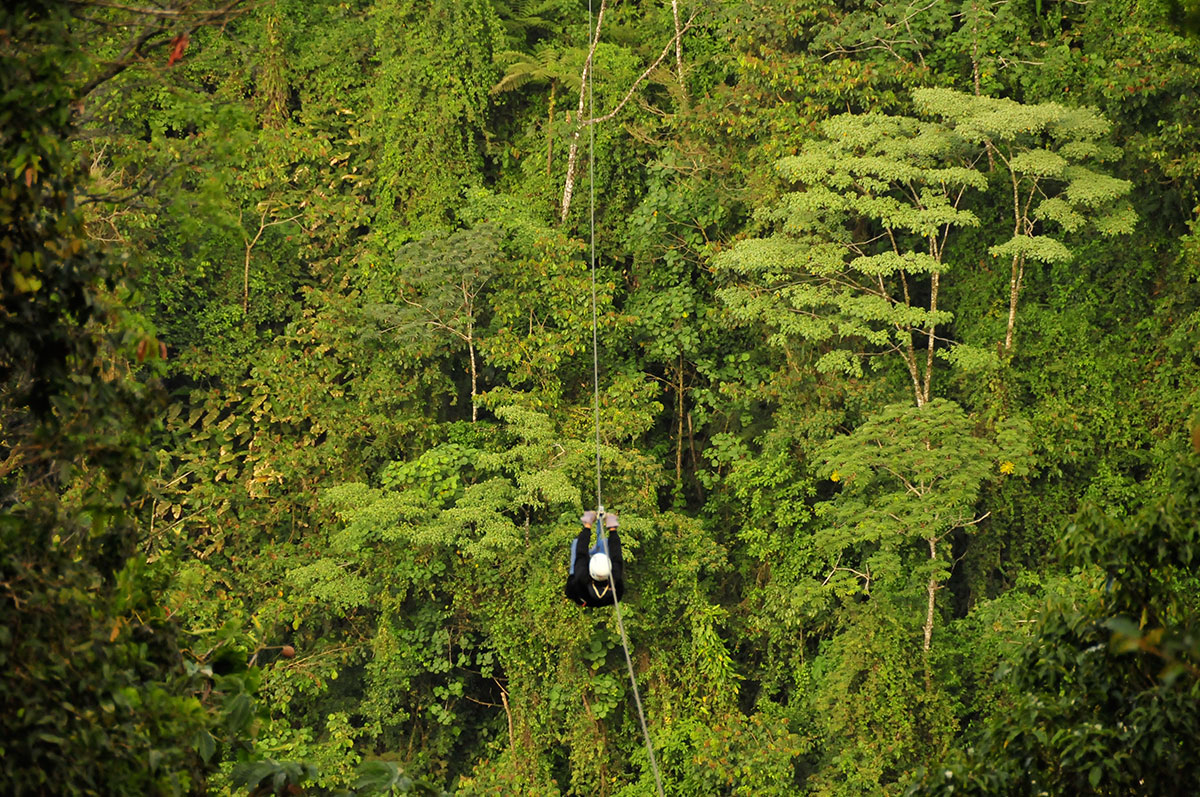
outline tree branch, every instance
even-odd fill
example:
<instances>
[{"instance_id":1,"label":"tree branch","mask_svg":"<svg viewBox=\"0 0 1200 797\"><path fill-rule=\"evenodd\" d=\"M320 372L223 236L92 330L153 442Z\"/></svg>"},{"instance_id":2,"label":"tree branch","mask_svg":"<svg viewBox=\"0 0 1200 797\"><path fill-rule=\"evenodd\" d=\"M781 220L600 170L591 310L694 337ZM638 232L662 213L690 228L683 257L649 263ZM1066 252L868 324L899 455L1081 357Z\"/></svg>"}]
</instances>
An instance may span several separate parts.
<instances>
[{"instance_id":1,"label":"tree branch","mask_svg":"<svg viewBox=\"0 0 1200 797\"><path fill-rule=\"evenodd\" d=\"M267 228L292 222L302 217L303 214L297 214L285 219L277 219L266 223L266 217L270 210L269 206L263 208L260 217L259 229L251 240L243 229L245 245L244 275L243 318L248 314L248 289L251 255L253 249L260 239L263 233ZM241 219L239 213L239 227Z\"/></svg>"},{"instance_id":2,"label":"tree branch","mask_svg":"<svg viewBox=\"0 0 1200 797\"><path fill-rule=\"evenodd\" d=\"M685 24L666 45L656 60L636 79L620 102L608 113L600 117L591 118L580 123L580 127L601 123L612 119L619 113L632 97L642 82L659 66L669 53L673 45L681 40L682 35L692 27L695 19L699 11L693 13Z\"/></svg>"},{"instance_id":3,"label":"tree branch","mask_svg":"<svg viewBox=\"0 0 1200 797\"><path fill-rule=\"evenodd\" d=\"M217 9L196 11L191 9L191 3L185 3L177 8L132 7L104 0L68 0L68 5L80 8L105 8L144 17L155 17L167 19L181 19L200 20L203 25L205 20L223 20L233 8L246 0L235 0L225 7Z\"/></svg>"},{"instance_id":4,"label":"tree branch","mask_svg":"<svg viewBox=\"0 0 1200 797\"><path fill-rule=\"evenodd\" d=\"M171 23L184 22L189 23L179 35L189 35L201 27L226 23L247 0L232 0L224 6L207 11L192 11L189 2L178 8L131 7L102 0L69 0L69 5L76 8L103 8L131 14L146 21L143 30L131 36L116 59L110 62L96 75L75 92L75 101L80 102L101 85L112 79L129 67L143 59L142 49L157 35L165 33ZM155 48L165 46L169 40L164 39L153 44Z\"/></svg>"},{"instance_id":5,"label":"tree branch","mask_svg":"<svg viewBox=\"0 0 1200 797\"><path fill-rule=\"evenodd\" d=\"M580 134L582 127L578 122L584 114L595 51L598 45L607 0L601 0L594 33L591 40L581 79L578 109L576 117L577 123L573 132L568 152L568 158L561 209L561 219L564 223L568 216L572 200Z\"/></svg>"}]
</instances>

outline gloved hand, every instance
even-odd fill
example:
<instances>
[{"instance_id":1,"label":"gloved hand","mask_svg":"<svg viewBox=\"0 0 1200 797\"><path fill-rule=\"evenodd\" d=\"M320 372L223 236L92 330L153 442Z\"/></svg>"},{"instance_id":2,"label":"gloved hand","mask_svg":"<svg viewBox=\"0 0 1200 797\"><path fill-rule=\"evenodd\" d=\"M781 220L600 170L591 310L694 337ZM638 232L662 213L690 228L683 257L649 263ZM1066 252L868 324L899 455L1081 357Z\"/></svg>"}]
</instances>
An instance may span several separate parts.
<instances>
[{"instance_id":1,"label":"gloved hand","mask_svg":"<svg viewBox=\"0 0 1200 797\"><path fill-rule=\"evenodd\" d=\"M616 511L608 511L605 516L605 528L609 530L617 529L618 525L618 519Z\"/></svg>"},{"instance_id":2,"label":"gloved hand","mask_svg":"<svg viewBox=\"0 0 1200 797\"><path fill-rule=\"evenodd\" d=\"M597 512L593 510L590 510L583 513L580 520L582 525L590 530L594 525L597 518Z\"/></svg>"}]
</instances>

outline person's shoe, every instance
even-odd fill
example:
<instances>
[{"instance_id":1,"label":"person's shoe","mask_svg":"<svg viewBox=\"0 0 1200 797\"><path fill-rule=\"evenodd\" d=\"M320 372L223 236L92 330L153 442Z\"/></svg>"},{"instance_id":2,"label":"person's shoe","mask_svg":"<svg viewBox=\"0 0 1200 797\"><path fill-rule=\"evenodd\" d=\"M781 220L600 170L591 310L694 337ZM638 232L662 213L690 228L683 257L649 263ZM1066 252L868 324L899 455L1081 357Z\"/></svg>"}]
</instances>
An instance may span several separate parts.
<instances>
[{"instance_id":1,"label":"person's shoe","mask_svg":"<svg viewBox=\"0 0 1200 797\"><path fill-rule=\"evenodd\" d=\"M589 529L593 528L597 518L597 512L590 510L585 512L584 512L580 519L583 526Z\"/></svg>"},{"instance_id":2,"label":"person's shoe","mask_svg":"<svg viewBox=\"0 0 1200 797\"><path fill-rule=\"evenodd\" d=\"M609 530L617 529L618 525L618 517L616 511L608 511L605 516L605 528Z\"/></svg>"}]
</instances>

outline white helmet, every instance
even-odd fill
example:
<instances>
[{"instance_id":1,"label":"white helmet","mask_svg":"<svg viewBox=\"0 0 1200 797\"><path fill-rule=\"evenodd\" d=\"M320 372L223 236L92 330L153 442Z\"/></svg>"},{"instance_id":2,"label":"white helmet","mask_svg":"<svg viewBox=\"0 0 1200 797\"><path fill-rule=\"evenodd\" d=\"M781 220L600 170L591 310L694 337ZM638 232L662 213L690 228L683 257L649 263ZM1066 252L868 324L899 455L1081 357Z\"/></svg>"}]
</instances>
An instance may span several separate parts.
<instances>
[{"instance_id":1,"label":"white helmet","mask_svg":"<svg viewBox=\"0 0 1200 797\"><path fill-rule=\"evenodd\" d=\"M604 553L597 553L590 556L589 567L589 574L593 580L602 581L608 580L611 574L611 561L608 555Z\"/></svg>"}]
</instances>

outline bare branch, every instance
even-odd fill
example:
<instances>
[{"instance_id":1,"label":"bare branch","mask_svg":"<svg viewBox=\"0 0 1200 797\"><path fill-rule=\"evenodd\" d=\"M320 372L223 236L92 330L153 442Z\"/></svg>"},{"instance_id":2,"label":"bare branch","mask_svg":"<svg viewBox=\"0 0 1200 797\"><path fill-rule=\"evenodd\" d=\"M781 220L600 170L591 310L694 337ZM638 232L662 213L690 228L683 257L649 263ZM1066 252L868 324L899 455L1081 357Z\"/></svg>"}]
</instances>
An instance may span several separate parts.
<instances>
[{"instance_id":1,"label":"bare branch","mask_svg":"<svg viewBox=\"0 0 1200 797\"><path fill-rule=\"evenodd\" d=\"M681 36L692 27L699 11L693 13L685 24L666 45L656 60L639 75L620 102L608 113L602 116L589 119L581 122L581 126L586 126L601 123L612 119L619 113L632 97L642 82L659 66L669 53L673 45L681 41Z\"/></svg>"},{"instance_id":2,"label":"bare branch","mask_svg":"<svg viewBox=\"0 0 1200 797\"><path fill-rule=\"evenodd\" d=\"M832 569L822 583L822 586L826 586L832 578L838 572L848 572L859 578L864 580L864 591L869 594L871 577L868 566L866 573L861 572L849 567L843 567L839 565L843 554L839 553L838 558Z\"/></svg>"},{"instance_id":3,"label":"bare branch","mask_svg":"<svg viewBox=\"0 0 1200 797\"><path fill-rule=\"evenodd\" d=\"M880 468L891 475L903 484L907 491L919 497L923 497L926 493L920 489L894 469L886 465L882 465ZM901 519L894 515L890 516L899 523Z\"/></svg>"},{"instance_id":4,"label":"bare branch","mask_svg":"<svg viewBox=\"0 0 1200 797\"><path fill-rule=\"evenodd\" d=\"M581 79L578 109L576 117L577 123L573 132L568 152L568 160L561 206L561 220L565 222L569 213L573 192L581 126L577 122L583 117L590 84L594 55L598 44L607 0L601 0L595 28L589 48Z\"/></svg>"},{"instance_id":5,"label":"bare branch","mask_svg":"<svg viewBox=\"0 0 1200 797\"><path fill-rule=\"evenodd\" d=\"M990 516L991 512L989 511L973 520L957 525L956 528L965 528L971 526L977 525Z\"/></svg>"},{"instance_id":6,"label":"bare branch","mask_svg":"<svg viewBox=\"0 0 1200 797\"><path fill-rule=\"evenodd\" d=\"M261 211L259 227L252 240L243 229L243 236L245 244L244 275L243 318L248 314L249 280L251 254L253 249L267 228L293 222L301 218L303 214L297 214L285 219L277 219L267 222L266 218L271 209L266 203ZM241 216L239 212L239 227L241 220Z\"/></svg>"},{"instance_id":7,"label":"bare branch","mask_svg":"<svg viewBox=\"0 0 1200 797\"><path fill-rule=\"evenodd\" d=\"M438 314L425 305L407 298L401 292L398 297L408 306L421 310L428 316L428 320L424 322L425 326L430 328L443 330L457 337L465 342L469 340L467 335L441 318ZM391 327L384 331L390 331L399 327Z\"/></svg>"},{"instance_id":8,"label":"bare branch","mask_svg":"<svg viewBox=\"0 0 1200 797\"><path fill-rule=\"evenodd\" d=\"M213 20L224 20L233 8L245 1L237 0L222 8L209 10L193 10L189 2L178 8L156 8L128 6L104 0L68 0L68 5L78 8L104 8L123 12L142 17L154 17L166 19L196 21L201 24Z\"/></svg>"},{"instance_id":9,"label":"bare branch","mask_svg":"<svg viewBox=\"0 0 1200 797\"><path fill-rule=\"evenodd\" d=\"M164 38L151 44L151 39L168 31L168 26L179 35L189 35L204 26L224 24L237 13L239 8L251 0L232 0L222 7L210 10L193 10L188 2L178 8L148 8L127 6L102 0L68 0L71 6L82 9L98 7L120 11L134 15L142 20L143 29L131 36L116 59L110 62L96 75L85 83L75 94L76 102L81 101L97 88L144 58L143 48L155 49L166 46L171 40ZM180 22L185 23L181 30Z\"/></svg>"},{"instance_id":10,"label":"bare branch","mask_svg":"<svg viewBox=\"0 0 1200 797\"><path fill-rule=\"evenodd\" d=\"M911 63L906 59L900 56L894 49L895 44L907 44L916 47L919 43L912 32L910 23L912 19L938 5L941 0L931 0L928 4L919 8L916 3L911 3L905 11L906 15L896 22L888 23L885 27L889 31L902 26L909 33L909 38L900 38L888 39L875 35L856 44L845 46L837 45L820 57L824 59L838 55L845 55L879 49L885 50L902 63ZM924 66L923 56L918 51L918 58Z\"/></svg>"}]
</instances>

